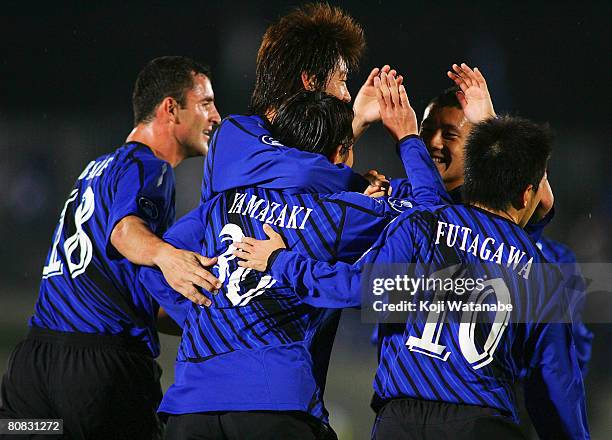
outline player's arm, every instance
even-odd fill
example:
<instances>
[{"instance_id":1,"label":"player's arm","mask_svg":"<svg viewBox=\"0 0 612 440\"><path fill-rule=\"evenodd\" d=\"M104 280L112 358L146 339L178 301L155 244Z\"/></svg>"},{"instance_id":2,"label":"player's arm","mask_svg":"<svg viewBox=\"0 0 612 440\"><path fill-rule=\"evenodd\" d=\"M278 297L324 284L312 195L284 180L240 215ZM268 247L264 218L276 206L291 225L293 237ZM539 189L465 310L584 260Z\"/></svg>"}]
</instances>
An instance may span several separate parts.
<instances>
[{"instance_id":1,"label":"player's arm","mask_svg":"<svg viewBox=\"0 0 612 440\"><path fill-rule=\"evenodd\" d=\"M296 149L263 142L264 137L248 133L234 123L231 117L225 119L218 130L211 145L205 164L202 192L202 202L221 192L240 187L257 187L269 189L288 191L295 193L333 193L350 190L362 193L369 184L365 179L350 168L342 164L334 165L323 155L301 151ZM231 173L226 172L231 169Z\"/></svg>"},{"instance_id":2,"label":"player's arm","mask_svg":"<svg viewBox=\"0 0 612 440\"><path fill-rule=\"evenodd\" d=\"M525 384L525 399L527 408L535 428L541 438L562 439L590 439L586 414L585 395L582 377L577 362L575 349L573 343L570 324L556 323L545 324L538 335L537 346L538 353L536 364L530 369Z\"/></svg>"},{"instance_id":3,"label":"player's arm","mask_svg":"<svg viewBox=\"0 0 612 440\"><path fill-rule=\"evenodd\" d=\"M111 243L118 252L133 263L142 266L158 267L172 288L197 304L209 306L212 302L197 290L196 285L209 292L216 292L220 286L220 281L206 269L216 263L216 258L207 258L197 253L178 249L161 239L153 233L146 222L141 218L135 215L129 215L120 220L113 229L111 236Z\"/></svg>"},{"instance_id":4,"label":"player's arm","mask_svg":"<svg viewBox=\"0 0 612 440\"><path fill-rule=\"evenodd\" d=\"M281 236L268 225L264 224L264 231L269 238L268 240L258 240L245 236L240 243L233 243L237 250L233 253L242 260L238 262L239 266L250 268L261 272L268 271L273 278L283 284L290 286L297 295L306 303L314 307L331 308L357 307L361 305L361 280L362 270L366 264L381 264L393 262L411 262L412 242L410 233L403 227L407 220L406 216L402 222L400 218L388 225L373 246L365 252L355 264L340 262L332 264L307 258L294 251L287 250Z\"/></svg>"},{"instance_id":5,"label":"player's arm","mask_svg":"<svg viewBox=\"0 0 612 440\"><path fill-rule=\"evenodd\" d=\"M540 196L540 202L537 207L525 228L525 230L533 241L535 242L539 241L545 228L552 220L554 216L554 196L549 182L547 178L547 173L544 177L538 189L538 192Z\"/></svg>"},{"instance_id":6,"label":"player's arm","mask_svg":"<svg viewBox=\"0 0 612 440\"><path fill-rule=\"evenodd\" d=\"M141 266L139 270L139 281L146 291L150 294L163 310L163 317L170 316L178 325L182 326L192 305L191 301L174 289L158 268L145 266ZM202 216L207 215L206 205L200 205L176 222L163 236L164 241L176 248L191 254L199 255L205 241L204 232L204 226L202 222ZM165 321L160 324L166 326Z\"/></svg>"},{"instance_id":7,"label":"player's arm","mask_svg":"<svg viewBox=\"0 0 612 440\"><path fill-rule=\"evenodd\" d=\"M126 163L125 167L113 182L108 182L114 191L108 207L109 215L105 233L107 255L111 258L126 258L134 264L159 267L175 289L187 298L200 304L208 304L210 300L197 291L193 284L199 285L211 292L218 281L204 268L215 261L176 249L159 238L174 220L174 175L169 164L149 156L140 155L136 152L132 161Z\"/></svg>"}]
</instances>

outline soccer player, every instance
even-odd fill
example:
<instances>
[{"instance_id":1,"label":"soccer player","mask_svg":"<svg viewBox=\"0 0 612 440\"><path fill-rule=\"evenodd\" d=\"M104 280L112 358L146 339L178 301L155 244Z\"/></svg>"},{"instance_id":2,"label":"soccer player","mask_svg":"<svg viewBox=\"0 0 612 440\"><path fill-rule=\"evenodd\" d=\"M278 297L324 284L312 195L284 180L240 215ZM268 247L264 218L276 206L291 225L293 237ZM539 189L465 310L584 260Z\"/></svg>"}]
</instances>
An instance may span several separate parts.
<instances>
[{"instance_id":1,"label":"soccer player","mask_svg":"<svg viewBox=\"0 0 612 440\"><path fill-rule=\"evenodd\" d=\"M473 69L464 63L453 65L447 76L455 82L455 87L446 90L431 101L425 110L420 129L420 133L443 180L446 190L454 203L462 203L462 187L464 180L464 155L465 145L473 126L482 117L481 110L493 117L495 113L490 100L483 99L488 92L486 80L477 67ZM548 192L546 197L538 207L526 227L527 231L539 247L549 263L559 264L567 282L572 283L572 279L580 276L580 269L577 264L575 255L568 247L544 236L543 231L554 215L552 192ZM579 363L582 372L586 373L591 347L593 335L582 321L581 314L585 301L585 294L576 291L573 296L574 304L574 324L572 328L579 357ZM405 178L391 180L390 184L393 190L392 197L405 198L410 194L410 186ZM481 102L480 106L475 105L475 100ZM468 101L474 106L467 107Z\"/></svg>"},{"instance_id":2,"label":"soccer player","mask_svg":"<svg viewBox=\"0 0 612 440\"><path fill-rule=\"evenodd\" d=\"M293 296L288 288L272 279L238 267L233 251L244 235L262 235L261 225L274 224L294 247L305 255L329 261L354 261L374 240L388 222L412 203L420 203L418 195L433 193L430 189L420 191L419 178L428 183L437 181L442 192L442 184L422 142L416 135L416 118L403 89L394 77L384 74L387 97L395 103L389 114L394 113L387 126L399 145L404 161L410 168L416 199L411 201L380 200L349 192L330 195L285 192L255 187L244 187L219 194L182 219L163 237L175 246L196 252L206 251L220 256L215 270L224 285L210 308L193 306L174 293L156 270L141 269L141 280L150 292L184 328L176 364L175 382L164 397L159 411L169 416L167 432L168 438L190 438L207 434L210 438L271 439L284 438L299 439L334 438L323 402L326 372L335 330L329 331L329 319L336 319L337 311L311 307ZM353 139L352 128L353 113L346 103L320 92L303 91L296 94L279 107L271 129L283 142L327 158L346 159Z\"/></svg>"},{"instance_id":3,"label":"soccer player","mask_svg":"<svg viewBox=\"0 0 612 440\"><path fill-rule=\"evenodd\" d=\"M184 159L205 154L212 129L221 120L215 105L209 70L192 60L182 57L162 57L150 61L138 75L133 95L135 126L123 146L90 162L78 177L63 207L42 274L39 295L27 338L15 348L2 383L2 417L21 418L63 418L65 437L73 439L152 439L161 434L156 412L161 398L160 369L154 358L160 353L156 326L157 304L137 281L137 265L157 266L175 290L199 304L209 304L210 300L196 290L196 285L208 291L216 291L219 281L205 269L217 260L175 248L159 238L174 221L174 168Z\"/></svg>"},{"instance_id":4,"label":"soccer player","mask_svg":"<svg viewBox=\"0 0 612 440\"><path fill-rule=\"evenodd\" d=\"M297 8L268 27L263 37L257 56L255 87L252 95L249 116L234 115L225 119L211 140L211 150L205 161L201 201L205 202L217 194L244 186L283 190L292 193L332 193L350 190L363 192L370 183L381 184L385 182L369 182L345 166L332 164L323 156L278 145L270 135L269 124L273 120L280 105L300 90L324 91L347 103L352 100L346 84L347 77L358 66L365 44L362 28L352 17L337 7L319 3L305 5ZM381 72L397 74L388 66L373 69L357 95L353 107L355 116L352 124L355 138L359 137L371 123L381 120L373 80Z\"/></svg>"},{"instance_id":5,"label":"soccer player","mask_svg":"<svg viewBox=\"0 0 612 440\"><path fill-rule=\"evenodd\" d=\"M362 270L373 265L402 263L403 270L416 278L420 267L425 277L446 269L454 280L459 267L484 284L470 293L474 303L496 300L513 306L517 313L495 313L494 319L482 322L473 315L467 320L450 312L430 311L427 321L409 318L402 324L383 324L379 338L379 365L374 382L375 400L379 409L373 433L374 439L429 439L522 438L518 428L512 385L524 368L527 372L525 390L527 406L539 435L543 438L589 439L585 408L582 378L577 364L570 323L561 322L568 307L563 278L557 271L543 265L545 258L523 229L548 189L545 172L550 151L550 139L545 131L527 120L507 117L487 120L475 126L465 147L464 205L417 208L406 211L388 226L377 242L353 265L340 262L332 264L307 258L293 250L287 250L280 235L266 227L270 240L242 239L235 254L243 258L240 267L268 272L267 276L291 287L306 302L327 300L328 305L360 305ZM439 290L440 298L424 288L421 292L431 302L454 293ZM409 269L409 263L417 263L417 269Z\"/></svg>"}]
</instances>

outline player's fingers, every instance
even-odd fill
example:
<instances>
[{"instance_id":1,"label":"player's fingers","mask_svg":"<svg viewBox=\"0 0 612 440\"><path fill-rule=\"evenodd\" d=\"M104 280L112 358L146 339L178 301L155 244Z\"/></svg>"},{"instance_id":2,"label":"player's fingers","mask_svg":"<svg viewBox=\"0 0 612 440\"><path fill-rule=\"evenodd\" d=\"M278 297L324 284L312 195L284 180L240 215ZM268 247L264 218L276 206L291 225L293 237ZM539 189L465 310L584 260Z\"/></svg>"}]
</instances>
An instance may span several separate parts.
<instances>
[{"instance_id":1,"label":"player's fingers","mask_svg":"<svg viewBox=\"0 0 612 440\"><path fill-rule=\"evenodd\" d=\"M447 75L462 91L466 91L468 87L464 80L460 76L453 72L449 71L448 70Z\"/></svg>"},{"instance_id":2,"label":"player's fingers","mask_svg":"<svg viewBox=\"0 0 612 440\"><path fill-rule=\"evenodd\" d=\"M260 265L257 263L253 261L247 260L240 260L242 261L238 261L238 265L241 267L252 269L259 271L264 271L265 269L266 268L261 269Z\"/></svg>"},{"instance_id":3,"label":"player's fingers","mask_svg":"<svg viewBox=\"0 0 612 440\"><path fill-rule=\"evenodd\" d=\"M474 73L477 80L480 86L486 89L488 89L488 87L485 79L481 71L476 66L474 69Z\"/></svg>"},{"instance_id":4,"label":"player's fingers","mask_svg":"<svg viewBox=\"0 0 612 440\"><path fill-rule=\"evenodd\" d=\"M404 77L401 75L400 74L397 78L397 82L398 86L402 84L403 83Z\"/></svg>"},{"instance_id":5,"label":"player's fingers","mask_svg":"<svg viewBox=\"0 0 612 440\"><path fill-rule=\"evenodd\" d=\"M382 71L380 75L381 83L380 90L381 90L383 98L387 107L392 107L390 91L388 84L388 77L387 73L383 72Z\"/></svg>"},{"instance_id":6,"label":"player's fingers","mask_svg":"<svg viewBox=\"0 0 612 440\"><path fill-rule=\"evenodd\" d=\"M194 275L199 278L210 284L210 288L198 283L194 283L200 286L205 288L207 290L216 290L220 288L221 284L220 280L207 270L202 268L200 268L194 271Z\"/></svg>"},{"instance_id":7,"label":"player's fingers","mask_svg":"<svg viewBox=\"0 0 612 440\"><path fill-rule=\"evenodd\" d=\"M210 299L203 295L192 285L188 287L185 287L181 293L186 297L197 304L209 307L212 303Z\"/></svg>"},{"instance_id":8,"label":"player's fingers","mask_svg":"<svg viewBox=\"0 0 612 440\"><path fill-rule=\"evenodd\" d=\"M217 289L214 284L210 282L206 279L195 274L193 274L190 281L193 285L200 287L205 290L209 292L213 292L217 290Z\"/></svg>"},{"instance_id":9,"label":"player's fingers","mask_svg":"<svg viewBox=\"0 0 612 440\"><path fill-rule=\"evenodd\" d=\"M463 92L464 91L458 91L457 93L456 91L456 96L462 108L463 109L465 109L467 107L468 103Z\"/></svg>"},{"instance_id":10,"label":"player's fingers","mask_svg":"<svg viewBox=\"0 0 612 440\"><path fill-rule=\"evenodd\" d=\"M244 242L234 242L233 245L235 248L247 252L253 247L252 244Z\"/></svg>"},{"instance_id":11,"label":"player's fingers","mask_svg":"<svg viewBox=\"0 0 612 440\"><path fill-rule=\"evenodd\" d=\"M479 85L478 80L473 70L466 63L462 63L461 67L464 71L469 79L472 85Z\"/></svg>"},{"instance_id":12,"label":"player's fingers","mask_svg":"<svg viewBox=\"0 0 612 440\"><path fill-rule=\"evenodd\" d=\"M252 245L256 244L256 243L258 240L252 237L243 236L240 242L241 243L252 246ZM236 245L236 243L233 244Z\"/></svg>"},{"instance_id":13,"label":"player's fingers","mask_svg":"<svg viewBox=\"0 0 612 440\"><path fill-rule=\"evenodd\" d=\"M410 108L410 103L408 98L407 93L403 84L399 84L399 92L400 102L402 106L406 108Z\"/></svg>"},{"instance_id":14,"label":"player's fingers","mask_svg":"<svg viewBox=\"0 0 612 440\"><path fill-rule=\"evenodd\" d=\"M248 252L238 249L234 251L233 250L232 255L241 259L245 259L249 257L250 254Z\"/></svg>"},{"instance_id":15,"label":"player's fingers","mask_svg":"<svg viewBox=\"0 0 612 440\"><path fill-rule=\"evenodd\" d=\"M388 85L390 89L391 95L391 99L394 106L399 106L400 102L398 88L397 82L395 77L389 77L388 80Z\"/></svg>"},{"instance_id":16,"label":"player's fingers","mask_svg":"<svg viewBox=\"0 0 612 440\"><path fill-rule=\"evenodd\" d=\"M203 267L209 267L215 265L217 262L217 257L214 257L210 258L202 255L196 254L198 259L200 263Z\"/></svg>"},{"instance_id":17,"label":"player's fingers","mask_svg":"<svg viewBox=\"0 0 612 440\"><path fill-rule=\"evenodd\" d=\"M278 233L268 224L264 224L263 229L265 234L271 239L281 239L282 241L282 238L279 233Z\"/></svg>"},{"instance_id":18,"label":"player's fingers","mask_svg":"<svg viewBox=\"0 0 612 440\"><path fill-rule=\"evenodd\" d=\"M369 196L379 191L380 191L380 187L376 185L369 185L364 192L364 195Z\"/></svg>"},{"instance_id":19,"label":"player's fingers","mask_svg":"<svg viewBox=\"0 0 612 440\"><path fill-rule=\"evenodd\" d=\"M383 72L388 73L390 70L390 66L388 65L384 65L380 70L381 74Z\"/></svg>"},{"instance_id":20,"label":"player's fingers","mask_svg":"<svg viewBox=\"0 0 612 440\"><path fill-rule=\"evenodd\" d=\"M378 76L374 78L374 87L378 103L380 108L383 109L386 107L386 104L383 97L381 89L381 81L379 77Z\"/></svg>"},{"instance_id":21,"label":"player's fingers","mask_svg":"<svg viewBox=\"0 0 612 440\"><path fill-rule=\"evenodd\" d=\"M472 84L471 83L468 76L458 64L454 64L453 63L452 68L455 74L463 81L466 86L466 88L470 86Z\"/></svg>"},{"instance_id":22,"label":"player's fingers","mask_svg":"<svg viewBox=\"0 0 612 440\"><path fill-rule=\"evenodd\" d=\"M373 85L374 78L379 74L380 69L378 67L374 67L368 76L365 83L367 85Z\"/></svg>"}]
</instances>

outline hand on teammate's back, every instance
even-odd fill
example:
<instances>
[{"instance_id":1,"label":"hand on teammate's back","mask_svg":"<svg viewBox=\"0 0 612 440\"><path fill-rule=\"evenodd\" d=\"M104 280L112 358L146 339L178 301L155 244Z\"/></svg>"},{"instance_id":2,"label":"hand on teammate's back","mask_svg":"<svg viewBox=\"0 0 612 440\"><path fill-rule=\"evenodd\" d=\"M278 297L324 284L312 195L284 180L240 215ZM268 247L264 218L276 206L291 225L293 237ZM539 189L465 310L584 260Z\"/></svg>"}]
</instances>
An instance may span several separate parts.
<instances>
[{"instance_id":1,"label":"hand on teammate's back","mask_svg":"<svg viewBox=\"0 0 612 440\"><path fill-rule=\"evenodd\" d=\"M396 142L409 135L418 134L418 125L416 115L408 100L405 88L402 83L401 77L396 78L394 72L387 73L382 71L379 76L374 78L374 85L380 110L380 113L383 124Z\"/></svg>"},{"instance_id":2,"label":"hand on teammate's back","mask_svg":"<svg viewBox=\"0 0 612 440\"><path fill-rule=\"evenodd\" d=\"M198 305L211 306L211 300L197 290L197 286L208 292L216 293L221 286L220 281L206 269L216 264L217 258L208 258L196 253L174 248L168 245L164 249L156 260L156 264L160 269L169 285L176 291Z\"/></svg>"},{"instance_id":3,"label":"hand on teammate's back","mask_svg":"<svg viewBox=\"0 0 612 440\"><path fill-rule=\"evenodd\" d=\"M472 70L467 64L463 63L460 65L452 64L452 71L447 71L447 76L454 81L460 89L457 93L457 98L468 121L474 124L489 118L496 116L491 98L486 81L480 70L476 67Z\"/></svg>"},{"instance_id":4,"label":"hand on teammate's back","mask_svg":"<svg viewBox=\"0 0 612 440\"><path fill-rule=\"evenodd\" d=\"M281 235L276 232L269 224L263 224L263 230L268 237L268 240L259 240L249 237L243 237L241 242L234 242L233 246L237 249L232 254L242 260L237 262L239 266L256 270L260 272L266 271L269 258L275 250L287 248Z\"/></svg>"}]
</instances>

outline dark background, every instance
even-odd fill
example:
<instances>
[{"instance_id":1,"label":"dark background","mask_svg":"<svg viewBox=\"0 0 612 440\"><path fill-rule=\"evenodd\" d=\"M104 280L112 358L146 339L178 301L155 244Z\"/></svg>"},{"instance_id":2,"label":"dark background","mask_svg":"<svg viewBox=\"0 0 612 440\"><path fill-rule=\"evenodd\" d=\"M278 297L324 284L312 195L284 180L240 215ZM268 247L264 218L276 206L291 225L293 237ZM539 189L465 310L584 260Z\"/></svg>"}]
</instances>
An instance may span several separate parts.
<instances>
[{"instance_id":1,"label":"dark background","mask_svg":"<svg viewBox=\"0 0 612 440\"><path fill-rule=\"evenodd\" d=\"M222 115L246 112L253 83L257 48L267 24L299 2L264 1L248 3L211 1L166 3L151 1L133 1L128 5L84 5L76 3L12 3L3 5L0 23L0 172L1 279L0 366L23 333L35 299L40 272L61 207L74 180L90 159L120 145L132 128L131 93L136 73L151 58L163 55L187 55L211 65L218 108ZM610 231L612 216L610 141L610 20L612 9L609 2L542 3L518 5L513 2L377 2L335 2L350 12L364 27L368 46L360 72L352 72L349 84L353 98L371 68L389 63L404 75L407 92L419 116L430 98L451 84L444 74L451 63L465 61L480 68L486 75L498 113L518 114L551 125L557 136L549 175L556 198L557 215L547 234L572 246L581 262L612 262ZM376 354L368 342L369 326L361 324L358 312L345 313L335 348L328 383L327 402L341 440L369 438L372 415L367 406ZM612 359L607 339L612 335L608 325L596 324L593 361L586 381L593 438L611 437L612 387L608 364ZM362 172L375 167L390 176L402 174L391 142L381 127L373 127L356 145L356 168ZM180 215L197 205L202 161L194 158L177 168L177 210ZM166 386L171 382L175 340L166 338L162 358Z\"/></svg>"}]
</instances>

